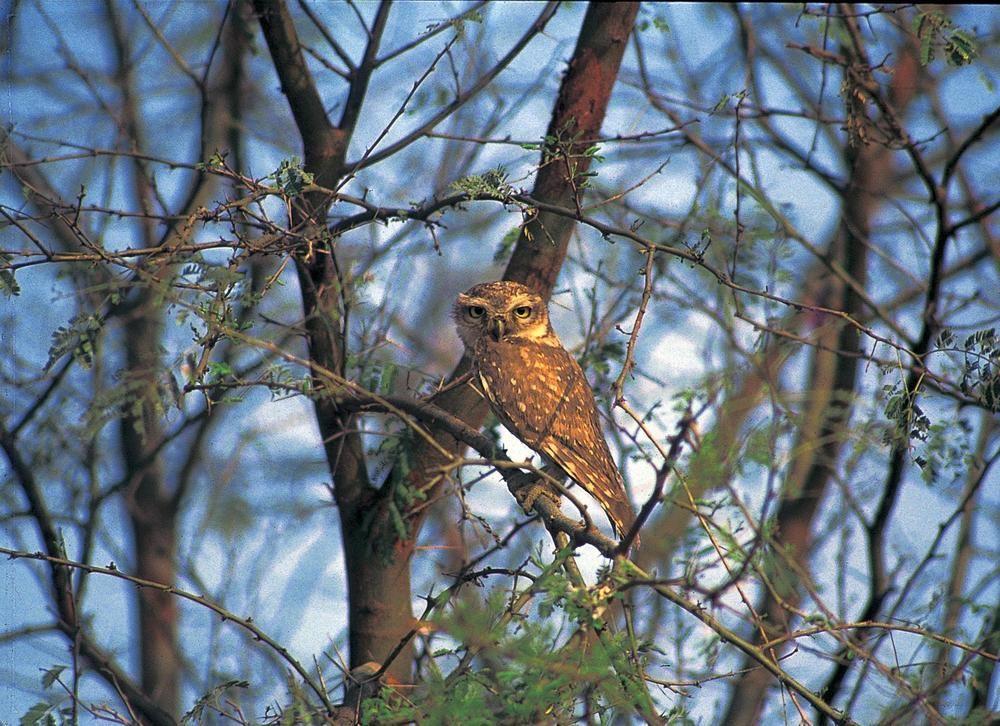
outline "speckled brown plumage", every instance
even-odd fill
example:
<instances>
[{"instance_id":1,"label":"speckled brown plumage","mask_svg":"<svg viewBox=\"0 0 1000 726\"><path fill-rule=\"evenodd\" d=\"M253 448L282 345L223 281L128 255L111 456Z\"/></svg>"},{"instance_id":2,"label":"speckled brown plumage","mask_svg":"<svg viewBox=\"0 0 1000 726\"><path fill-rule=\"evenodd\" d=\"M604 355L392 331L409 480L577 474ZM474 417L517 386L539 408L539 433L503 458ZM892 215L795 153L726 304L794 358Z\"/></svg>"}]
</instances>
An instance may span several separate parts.
<instances>
[{"instance_id":1,"label":"speckled brown plumage","mask_svg":"<svg viewBox=\"0 0 1000 726\"><path fill-rule=\"evenodd\" d=\"M479 284L459 296L454 311L458 331L473 362L475 378L499 420L524 443L556 464L599 502L620 537L627 532L634 519L634 513L627 499L621 475L614 463L601 429L594 396L579 365L563 347L550 324L547 309L543 299L522 284L506 281Z\"/></svg>"}]
</instances>

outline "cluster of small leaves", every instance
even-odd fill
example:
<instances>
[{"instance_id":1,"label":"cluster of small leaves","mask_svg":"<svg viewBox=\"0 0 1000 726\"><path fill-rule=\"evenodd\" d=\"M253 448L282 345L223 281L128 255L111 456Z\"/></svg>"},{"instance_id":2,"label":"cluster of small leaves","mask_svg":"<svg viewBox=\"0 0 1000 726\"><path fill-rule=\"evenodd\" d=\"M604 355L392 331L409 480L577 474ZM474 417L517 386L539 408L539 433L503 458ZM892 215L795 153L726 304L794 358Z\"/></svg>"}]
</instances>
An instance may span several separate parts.
<instances>
[{"instance_id":1,"label":"cluster of small leaves","mask_svg":"<svg viewBox=\"0 0 1000 726\"><path fill-rule=\"evenodd\" d=\"M148 418L164 418L169 410L179 406L181 394L176 381L168 370L154 371L132 371L120 370L115 375L116 383L100 392L94 399L86 414L85 436L94 436L109 422L121 418L129 421L141 438L146 436L145 422Z\"/></svg>"},{"instance_id":2,"label":"cluster of small leaves","mask_svg":"<svg viewBox=\"0 0 1000 726\"><path fill-rule=\"evenodd\" d=\"M465 176L451 183L451 188L460 193L464 193L472 200L483 198L495 198L506 199L515 191L508 183L508 173L501 164L496 167L482 174Z\"/></svg>"},{"instance_id":3,"label":"cluster of small leaves","mask_svg":"<svg viewBox=\"0 0 1000 726\"><path fill-rule=\"evenodd\" d=\"M967 453L967 437L969 429L968 423L960 419L957 426L951 423L933 422L917 402L915 392L908 392L901 383L883 386L882 392L886 397L886 415L894 427L887 433L886 443L894 442L899 446L903 440L909 440L913 450L913 461L921 470L923 479L929 484L938 482L945 470L950 469L956 477L961 474Z\"/></svg>"},{"instance_id":4,"label":"cluster of small leaves","mask_svg":"<svg viewBox=\"0 0 1000 726\"><path fill-rule=\"evenodd\" d=\"M45 367L46 371L50 370L63 356L70 354L86 368L90 367L93 363L98 338L103 325L103 320L99 315L81 313L70 320L67 326L61 326L51 334L51 343L48 353L48 360Z\"/></svg>"},{"instance_id":5,"label":"cluster of small leaves","mask_svg":"<svg viewBox=\"0 0 1000 726\"><path fill-rule=\"evenodd\" d=\"M582 171L576 160L582 158L589 159L588 170L592 163L599 164L605 162L605 157L600 153L601 147L597 144L591 144L580 152L578 143L580 139L580 132L574 132L575 121L570 121L565 128L556 134L549 134L543 137L542 144L529 143L521 144L521 147L527 150L542 150L542 165L548 164L559 159L566 160L575 185L580 190L588 188L591 178L598 176L598 172L593 170Z\"/></svg>"},{"instance_id":6,"label":"cluster of small leaves","mask_svg":"<svg viewBox=\"0 0 1000 726\"><path fill-rule=\"evenodd\" d=\"M725 463L728 457L733 456L738 463L743 464L743 452L731 452L722 450L718 441L718 431L714 428L707 431L699 440L699 445L691 454L688 465L687 475L692 477L703 485L706 490L724 484L726 468ZM682 482L678 479L673 485L676 490L669 493L683 496ZM748 457L748 461L752 464L757 463ZM669 495L667 501L672 501Z\"/></svg>"},{"instance_id":7,"label":"cluster of small leaves","mask_svg":"<svg viewBox=\"0 0 1000 726\"><path fill-rule=\"evenodd\" d=\"M199 171L211 171L224 169L226 165L226 158L227 154L224 152L215 151L206 162L197 162L196 167Z\"/></svg>"},{"instance_id":8,"label":"cluster of small leaves","mask_svg":"<svg viewBox=\"0 0 1000 726\"><path fill-rule=\"evenodd\" d=\"M0 292L6 297L12 297L20 294L20 287L16 280L14 272L10 268L11 256L4 253L0 253Z\"/></svg>"},{"instance_id":9,"label":"cluster of small leaves","mask_svg":"<svg viewBox=\"0 0 1000 726\"><path fill-rule=\"evenodd\" d=\"M314 393L313 383L311 377L294 371L286 365L276 363L269 366L261 376L260 383L268 388L272 395L272 400L277 400L300 394L309 396Z\"/></svg>"},{"instance_id":10,"label":"cluster of small leaves","mask_svg":"<svg viewBox=\"0 0 1000 726\"><path fill-rule=\"evenodd\" d=\"M302 193L306 187L314 183L314 175L304 170L301 159L295 156L281 161L276 171L267 177L273 180L278 188L288 197L295 197Z\"/></svg>"},{"instance_id":11,"label":"cluster of small leaves","mask_svg":"<svg viewBox=\"0 0 1000 726\"><path fill-rule=\"evenodd\" d=\"M222 383L234 376L234 371L229 363L224 361L210 361L205 365L204 383Z\"/></svg>"},{"instance_id":12,"label":"cluster of small leaves","mask_svg":"<svg viewBox=\"0 0 1000 726\"><path fill-rule=\"evenodd\" d=\"M769 212L752 201L745 205L740 219L742 233L738 253L738 258L733 275L735 281L751 288L774 291L797 282L799 272L793 268L794 250L776 226ZM758 315L765 316L775 307L770 299L747 295L741 297L739 303ZM747 186L741 185L740 190L746 190Z\"/></svg>"},{"instance_id":13,"label":"cluster of small leaves","mask_svg":"<svg viewBox=\"0 0 1000 726\"><path fill-rule=\"evenodd\" d=\"M228 338L235 332L246 331L254 326L251 316L242 316L241 311L255 306L261 298L262 293L254 291L252 285L247 284L247 273L233 266L210 264L196 254L179 271L186 290L194 290L194 300L184 304L177 302L175 306L176 323L188 323L192 334L192 343L205 349L198 357L191 352L187 368L188 383L207 384L230 384L236 381L236 375L230 364L224 361L210 361L202 367L195 366L194 358L206 356L219 341Z\"/></svg>"},{"instance_id":14,"label":"cluster of small leaves","mask_svg":"<svg viewBox=\"0 0 1000 726\"><path fill-rule=\"evenodd\" d=\"M60 726L71 723L72 709L68 706L61 707L44 702L38 702L29 708L20 718L18 722L19 726ZM66 670L66 666L57 665L42 671L41 683L44 690L50 690L59 680L62 673Z\"/></svg>"},{"instance_id":15,"label":"cluster of small leaves","mask_svg":"<svg viewBox=\"0 0 1000 726\"><path fill-rule=\"evenodd\" d=\"M413 116L429 107L439 109L444 107L453 101L452 93L450 88L444 85L433 85L428 87L422 87L414 96L408 105L406 111L407 116Z\"/></svg>"},{"instance_id":16,"label":"cluster of small leaves","mask_svg":"<svg viewBox=\"0 0 1000 726\"><path fill-rule=\"evenodd\" d=\"M682 239L681 242L686 249L691 252L694 258L688 265L693 269L696 265L696 263L702 261L712 244L713 240L712 230L706 227L702 230L697 242L693 242L687 239Z\"/></svg>"},{"instance_id":17,"label":"cluster of small leaves","mask_svg":"<svg viewBox=\"0 0 1000 726\"><path fill-rule=\"evenodd\" d=\"M882 386L886 416L893 425L886 437L886 443L901 444L905 439L913 449L913 460L920 468L925 482L930 483L941 482L950 471L949 479L956 479L967 470L972 426L964 419L933 420L917 402L917 390L909 391L902 382ZM977 331L960 341L952 331L944 330L939 334L936 344L937 351L961 353L962 358L957 375L962 393L980 402L991 411L1000 411L1000 341L994 328Z\"/></svg>"},{"instance_id":18,"label":"cluster of small leaves","mask_svg":"<svg viewBox=\"0 0 1000 726\"><path fill-rule=\"evenodd\" d=\"M548 134L543 137L541 143L527 143L521 144L521 147L527 150L543 150L542 164L549 163L554 159L564 157L568 154L573 142L571 126L555 134ZM563 138L565 136L569 138Z\"/></svg>"},{"instance_id":19,"label":"cluster of small leaves","mask_svg":"<svg viewBox=\"0 0 1000 726\"><path fill-rule=\"evenodd\" d=\"M924 481L929 485L943 480L946 472L950 472L949 480L954 481L967 473L969 461L969 441L972 428L968 421L964 419L953 421L933 423L928 427L923 444L913 456L914 462L920 467Z\"/></svg>"},{"instance_id":20,"label":"cluster of small leaves","mask_svg":"<svg viewBox=\"0 0 1000 726\"><path fill-rule=\"evenodd\" d=\"M228 487L218 494L212 505L207 511L203 520L204 526L209 530L221 536L224 542L233 542L238 537L252 532L255 525L260 523L261 515L260 510L246 497L245 493L237 488Z\"/></svg>"},{"instance_id":21,"label":"cluster of small leaves","mask_svg":"<svg viewBox=\"0 0 1000 726\"><path fill-rule=\"evenodd\" d=\"M180 274L198 287L213 291L232 290L242 285L246 280L246 271L235 269L225 265L210 264L199 255L195 255L185 263Z\"/></svg>"},{"instance_id":22,"label":"cluster of small leaves","mask_svg":"<svg viewBox=\"0 0 1000 726\"><path fill-rule=\"evenodd\" d=\"M726 92L722 94L717 102L713 106L709 113L709 114L713 116L725 111L728 111L730 107L730 102L734 100L738 103L747 96L747 92L744 90L734 94Z\"/></svg>"},{"instance_id":23,"label":"cluster of small leaves","mask_svg":"<svg viewBox=\"0 0 1000 726\"><path fill-rule=\"evenodd\" d=\"M605 161L605 157L600 153L601 147L597 144L593 144L585 149L583 153L584 157L588 158L597 163L602 163Z\"/></svg>"},{"instance_id":24,"label":"cluster of small leaves","mask_svg":"<svg viewBox=\"0 0 1000 726\"><path fill-rule=\"evenodd\" d=\"M249 688L249 682L244 680L229 680L214 687L198 699L195 704L181 719L180 724L190 724L201 723L205 716L214 713L222 714L226 712L219 703L219 697L228 690L232 688L240 688L245 689Z\"/></svg>"},{"instance_id":25,"label":"cluster of small leaves","mask_svg":"<svg viewBox=\"0 0 1000 726\"><path fill-rule=\"evenodd\" d=\"M666 34L670 32L670 26L660 12L653 12L652 17L640 17L636 24L636 28L641 32L645 32L651 27L660 32ZM642 9L643 16L647 14L647 6L643 4Z\"/></svg>"},{"instance_id":26,"label":"cluster of small leaves","mask_svg":"<svg viewBox=\"0 0 1000 726\"><path fill-rule=\"evenodd\" d=\"M871 116L870 108L871 100L871 90L866 81L870 81L869 69L856 63L848 67L855 72L846 72L840 84L839 95L845 100L846 112L843 128L847 133L849 143L851 147L857 147L864 146L880 138L872 136L872 132L878 129L877 123Z\"/></svg>"},{"instance_id":27,"label":"cluster of small leaves","mask_svg":"<svg viewBox=\"0 0 1000 726\"><path fill-rule=\"evenodd\" d=\"M958 67L971 64L979 53L976 44L969 32L954 25L953 21L940 11L920 12L913 20L913 30L920 44L920 63L925 66L932 62L938 50L943 51L945 59L950 65Z\"/></svg>"},{"instance_id":28,"label":"cluster of small leaves","mask_svg":"<svg viewBox=\"0 0 1000 726\"><path fill-rule=\"evenodd\" d=\"M417 723L421 722L447 724L460 723L466 726L485 726L496 722L487 704L488 693L485 686L470 676L452 680L434 679L424 686L416 698L403 696L395 691L387 689L374 698L366 699L362 704L361 722L374 724L381 723Z\"/></svg>"},{"instance_id":29,"label":"cluster of small leaves","mask_svg":"<svg viewBox=\"0 0 1000 726\"><path fill-rule=\"evenodd\" d=\"M400 371L400 367L392 361L384 361L371 366L361 373L362 385L365 389L378 394L390 394L394 389L396 380Z\"/></svg>"},{"instance_id":30,"label":"cluster of small leaves","mask_svg":"<svg viewBox=\"0 0 1000 726\"><path fill-rule=\"evenodd\" d=\"M392 557L395 543L410 537L410 527L408 519L415 506L427 500L426 492L411 485L411 476L413 463L414 435L411 429L405 427L395 434L387 436L375 451L368 452L388 466L389 477L382 486L385 495L381 500L380 506L368 507L361 525L371 531L370 539L375 545L376 553L388 559Z\"/></svg>"},{"instance_id":31,"label":"cluster of small leaves","mask_svg":"<svg viewBox=\"0 0 1000 726\"><path fill-rule=\"evenodd\" d=\"M930 419L916 401L917 397L916 391L911 391L902 383L897 381L893 384L887 384L882 387L882 392L885 397L885 416L894 424L894 428L886 443L890 443L894 440L910 438L923 441L927 439L931 425Z\"/></svg>"},{"instance_id":32,"label":"cluster of small leaves","mask_svg":"<svg viewBox=\"0 0 1000 726\"><path fill-rule=\"evenodd\" d=\"M962 393L980 401L990 410L995 412L1000 411L1000 337L994 327L977 331L966 337L960 344L953 332L946 330L939 335L937 343L940 349L957 349L963 356L959 386Z\"/></svg>"},{"instance_id":33,"label":"cluster of small leaves","mask_svg":"<svg viewBox=\"0 0 1000 726\"><path fill-rule=\"evenodd\" d=\"M425 493L412 487L409 481L412 468L412 454L415 448L415 435L411 428L406 427L397 435L386 441L393 450L390 459L396 463L392 468L392 479L388 482L392 485L393 503L404 512L408 512L416 504L426 499ZM408 533L401 533L401 536L408 536Z\"/></svg>"},{"instance_id":34,"label":"cluster of small leaves","mask_svg":"<svg viewBox=\"0 0 1000 726\"><path fill-rule=\"evenodd\" d=\"M775 434L770 426L754 427L747 435L745 445L741 450L739 458L739 466L741 471L749 470L748 464L756 466L765 471L774 465L775 459L774 442Z\"/></svg>"},{"instance_id":35,"label":"cluster of small leaves","mask_svg":"<svg viewBox=\"0 0 1000 726\"><path fill-rule=\"evenodd\" d=\"M18 722L19 726L60 726L71 723L71 711L67 706L61 709L55 706L42 702L38 702L26 711L20 718Z\"/></svg>"},{"instance_id":36,"label":"cluster of small leaves","mask_svg":"<svg viewBox=\"0 0 1000 726\"><path fill-rule=\"evenodd\" d=\"M619 676L627 666L627 639L624 633L607 638L600 647L587 638L560 638L558 623L567 615L571 621L592 621L592 614L580 618L563 608L572 601L585 611L589 588L575 589L558 568L548 568L545 588L549 593L539 607L539 618L504 618L510 594L498 589L482 600L465 599L455 602L452 609L435 617L436 628L460 642L477 646L479 656L468 670L446 673L445 661L459 654L449 647L433 651L435 667L430 669L417 692L408 692L404 698L389 690L363 703L363 723L401 722L482 724L511 723L572 722L582 699L587 698L593 711L611 722L612 709L630 714L639 698Z\"/></svg>"},{"instance_id":37,"label":"cluster of small leaves","mask_svg":"<svg viewBox=\"0 0 1000 726\"><path fill-rule=\"evenodd\" d=\"M605 161L605 157L600 154L600 146L595 144L588 147L584 150L582 156L590 160L592 164L588 164L588 171L580 171L578 165L574 162L571 166L574 182L578 190L581 191L590 187L592 179L598 176L599 172L593 168L593 164L600 164Z\"/></svg>"}]
</instances>

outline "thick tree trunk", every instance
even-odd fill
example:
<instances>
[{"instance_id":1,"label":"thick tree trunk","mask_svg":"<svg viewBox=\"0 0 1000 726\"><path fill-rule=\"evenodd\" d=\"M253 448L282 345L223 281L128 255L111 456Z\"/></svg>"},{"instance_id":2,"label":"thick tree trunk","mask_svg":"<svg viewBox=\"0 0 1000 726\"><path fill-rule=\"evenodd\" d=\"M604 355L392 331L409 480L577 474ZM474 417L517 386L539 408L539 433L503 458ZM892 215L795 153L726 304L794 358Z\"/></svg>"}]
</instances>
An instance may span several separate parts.
<instances>
[{"instance_id":1,"label":"thick tree trunk","mask_svg":"<svg viewBox=\"0 0 1000 726\"><path fill-rule=\"evenodd\" d=\"M156 590L143 589L138 591L141 680L143 691L166 712L176 714L180 709L181 662L177 640L179 618L177 598L172 594ZM163 506L161 502L149 510L134 513L131 519L135 542L136 572L141 578L162 583L176 583L176 547L175 518L171 505Z\"/></svg>"},{"instance_id":2,"label":"thick tree trunk","mask_svg":"<svg viewBox=\"0 0 1000 726\"><path fill-rule=\"evenodd\" d=\"M167 493L161 460L154 453L163 436L162 426L155 402L158 396L156 375L160 364L157 342L162 336L161 311L152 301L154 293L142 290L125 328L125 339L128 380L137 385L135 396L142 401L141 410L121 421L122 452L129 475L127 498L134 540L135 573L138 577L165 584L176 583L176 504ZM142 690L163 710L172 714L178 713L181 663L177 642L178 604L175 596L161 591L139 590L137 596Z\"/></svg>"}]
</instances>

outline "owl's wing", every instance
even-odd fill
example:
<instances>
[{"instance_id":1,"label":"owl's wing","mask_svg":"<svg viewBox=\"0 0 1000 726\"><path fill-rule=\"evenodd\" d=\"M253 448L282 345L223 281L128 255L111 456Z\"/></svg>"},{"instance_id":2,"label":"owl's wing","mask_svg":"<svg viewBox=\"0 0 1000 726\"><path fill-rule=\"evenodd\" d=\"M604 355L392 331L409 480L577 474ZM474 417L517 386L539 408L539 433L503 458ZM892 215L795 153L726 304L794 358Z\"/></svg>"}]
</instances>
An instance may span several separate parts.
<instances>
[{"instance_id":1,"label":"owl's wing","mask_svg":"<svg viewBox=\"0 0 1000 726\"><path fill-rule=\"evenodd\" d=\"M480 380L497 417L524 443L547 456L599 502L619 536L624 536L634 520L634 513L626 495L621 475L614 463L600 426L595 399L582 371L570 354L561 347L521 341L494 346L498 349L479 359Z\"/></svg>"},{"instance_id":2,"label":"owl's wing","mask_svg":"<svg viewBox=\"0 0 1000 726\"><path fill-rule=\"evenodd\" d=\"M552 422L550 434L541 440L541 450L599 502L619 536L625 536L635 516L627 497L621 475L611 456L600 425L595 401L591 389L575 361L567 354L579 375L567 383L562 405Z\"/></svg>"}]
</instances>

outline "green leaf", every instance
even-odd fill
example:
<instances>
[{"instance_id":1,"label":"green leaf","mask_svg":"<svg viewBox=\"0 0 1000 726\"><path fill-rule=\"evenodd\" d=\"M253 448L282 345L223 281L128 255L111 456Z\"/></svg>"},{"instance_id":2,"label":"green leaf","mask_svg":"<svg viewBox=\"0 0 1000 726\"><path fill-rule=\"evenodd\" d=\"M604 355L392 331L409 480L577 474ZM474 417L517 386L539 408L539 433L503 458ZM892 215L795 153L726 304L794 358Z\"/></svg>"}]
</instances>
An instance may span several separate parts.
<instances>
[{"instance_id":1,"label":"green leaf","mask_svg":"<svg viewBox=\"0 0 1000 726\"><path fill-rule=\"evenodd\" d=\"M0 292L9 297L20 294L20 288L16 280L14 271L9 268L12 257L6 254L0 254L0 265L3 265L3 269L0 269Z\"/></svg>"},{"instance_id":2,"label":"green leaf","mask_svg":"<svg viewBox=\"0 0 1000 726\"><path fill-rule=\"evenodd\" d=\"M224 169L225 165L225 154L218 151L215 151L206 162L197 162L196 167L199 171Z\"/></svg>"},{"instance_id":3,"label":"green leaf","mask_svg":"<svg viewBox=\"0 0 1000 726\"><path fill-rule=\"evenodd\" d=\"M725 93L716 103L710 111L710 115L714 115L724 110L728 107L729 101L731 97L729 93Z\"/></svg>"},{"instance_id":4,"label":"green leaf","mask_svg":"<svg viewBox=\"0 0 1000 726\"><path fill-rule=\"evenodd\" d=\"M19 726L56 726L59 722L53 714L54 706L42 702L38 702L22 715L18 722Z\"/></svg>"},{"instance_id":5,"label":"green leaf","mask_svg":"<svg viewBox=\"0 0 1000 726\"><path fill-rule=\"evenodd\" d=\"M61 326L52 333L48 360L45 367L46 372L67 353L71 353L85 368L89 368L92 364L99 332L103 324L101 317L94 314L79 314L72 319L67 326Z\"/></svg>"},{"instance_id":6,"label":"green leaf","mask_svg":"<svg viewBox=\"0 0 1000 726\"><path fill-rule=\"evenodd\" d=\"M599 163L604 161L605 157L600 154L600 146L596 144L589 147L584 151L585 155L593 159Z\"/></svg>"},{"instance_id":7,"label":"green leaf","mask_svg":"<svg viewBox=\"0 0 1000 726\"><path fill-rule=\"evenodd\" d=\"M493 257L494 264L506 259L520 235L521 228L516 226L510 229L503 237Z\"/></svg>"},{"instance_id":8,"label":"green leaf","mask_svg":"<svg viewBox=\"0 0 1000 726\"><path fill-rule=\"evenodd\" d=\"M945 46L945 50L948 55L948 62L955 66L960 66L967 65L973 62L978 53L975 43L964 31L956 29L950 36Z\"/></svg>"},{"instance_id":9,"label":"green leaf","mask_svg":"<svg viewBox=\"0 0 1000 726\"><path fill-rule=\"evenodd\" d=\"M229 376L233 375L233 369L229 364L223 361L210 361L206 367L206 371L210 379L215 380L219 380Z\"/></svg>"},{"instance_id":10,"label":"green leaf","mask_svg":"<svg viewBox=\"0 0 1000 726\"><path fill-rule=\"evenodd\" d=\"M467 194L472 199L487 197L507 197L514 191L507 183L508 173L501 164L496 167L480 175L471 175L458 179L451 184L452 189L458 192Z\"/></svg>"},{"instance_id":11,"label":"green leaf","mask_svg":"<svg viewBox=\"0 0 1000 726\"><path fill-rule=\"evenodd\" d=\"M398 508L394 502L390 502L388 506L391 521L396 535L399 540L405 540L408 536L408 531L406 525Z\"/></svg>"},{"instance_id":12,"label":"green leaf","mask_svg":"<svg viewBox=\"0 0 1000 726\"><path fill-rule=\"evenodd\" d=\"M43 688L47 690L56 682L64 670L66 670L66 666L59 665L43 671L42 682Z\"/></svg>"},{"instance_id":13,"label":"green leaf","mask_svg":"<svg viewBox=\"0 0 1000 726\"><path fill-rule=\"evenodd\" d=\"M939 11L919 13L913 21L913 30L920 43L920 63L925 66L932 62L938 49L943 49L947 63L957 67L971 64L978 55L978 49L972 35L963 29L955 26L952 20Z\"/></svg>"},{"instance_id":14,"label":"green leaf","mask_svg":"<svg viewBox=\"0 0 1000 726\"><path fill-rule=\"evenodd\" d=\"M268 177L274 181L284 194L292 197L300 195L305 187L314 183L314 174L304 170L301 160L294 156L281 161L277 170Z\"/></svg>"},{"instance_id":15,"label":"green leaf","mask_svg":"<svg viewBox=\"0 0 1000 726\"><path fill-rule=\"evenodd\" d=\"M920 38L920 59L921 65L926 66L930 64L934 57L933 38L933 34L927 34Z\"/></svg>"}]
</instances>

